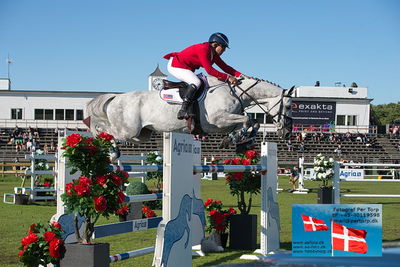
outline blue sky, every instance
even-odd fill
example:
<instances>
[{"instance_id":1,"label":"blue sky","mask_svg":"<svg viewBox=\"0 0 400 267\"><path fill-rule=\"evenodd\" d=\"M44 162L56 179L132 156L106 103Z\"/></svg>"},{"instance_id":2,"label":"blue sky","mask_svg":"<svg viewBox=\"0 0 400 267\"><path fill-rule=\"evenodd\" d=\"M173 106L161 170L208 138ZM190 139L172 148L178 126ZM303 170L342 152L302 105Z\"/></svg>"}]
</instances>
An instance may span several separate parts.
<instances>
[{"instance_id":1,"label":"blue sky","mask_svg":"<svg viewBox=\"0 0 400 267\"><path fill-rule=\"evenodd\" d=\"M13 62L10 67L13 90L116 91L147 90L147 77L158 65L165 74L167 61L162 58L168 52L179 51L192 44L207 41L210 34L219 31L229 36L231 47L222 57L227 63L247 75L267 79L287 88L293 85L314 85L316 80L320 80L322 86L332 86L338 81L349 86L354 81L361 87L369 87L369 97L374 99L373 104L381 104L400 101L400 0L345 0L327 1L319 0L245 1L135 1L122 0L116 1L89 0L83 1L74 0L64 1L37 0L0 0L0 77L7 77L7 60L8 53Z\"/></svg>"}]
</instances>

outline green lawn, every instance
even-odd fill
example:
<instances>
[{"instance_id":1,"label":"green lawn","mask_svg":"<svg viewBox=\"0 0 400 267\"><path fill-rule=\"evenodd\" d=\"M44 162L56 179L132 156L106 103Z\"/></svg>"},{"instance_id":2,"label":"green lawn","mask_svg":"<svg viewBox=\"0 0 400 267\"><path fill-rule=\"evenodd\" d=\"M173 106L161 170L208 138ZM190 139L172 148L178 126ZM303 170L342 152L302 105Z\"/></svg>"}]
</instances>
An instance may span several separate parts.
<instances>
[{"instance_id":1,"label":"green lawn","mask_svg":"<svg viewBox=\"0 0 400 267\"><path fill-rule=\"evenodd\" d=\"M23 206L0 203L0 232L1 236L0 247L2 254L0 261L0 266L18 266L17 256L20 239L25 235L29 225L34 222L46 222L55 212L55 203L42 203ZM305 187L311 189L311 193L304 195L298 195L282 192L278 194L281 222L281 249L291 249L291 204L316 204L316 192L319 182L305 181ZM400 241L400 231L397 224L400 220L400 198L342 198L342 203L375 204L383 204L383 242ZM111 253L114 254L151 246L155 244L155 229L98 239L97 242L109 242L111 246ZM350 192L356 194L374 193L389 194L400 194L400 183L363 183L347 182L341 184L342 192ZM202 181L202 193L203 199L212 198L222 200L225 206L235 206L236 200L229 194L228 187L222 179L215 181ZM242 263L246 261L237 259L243 254L250 251L227 250L225 252L209 254L205 257L197 257L193 259L193 266L207 266L225 263ZM0 177L0 195L13 192L13 186L20 186L20 179L13 176ZM152 254L112 264L114 266L151 266ZM260 198L256 195L252 212L259 215L260 207ZM287 190L289 186L287 177L280 177L279 183L281 187ZM108 221L102 219L98 225L117 221L117 218L112 218Z\"/></svg>"}]
</instances>

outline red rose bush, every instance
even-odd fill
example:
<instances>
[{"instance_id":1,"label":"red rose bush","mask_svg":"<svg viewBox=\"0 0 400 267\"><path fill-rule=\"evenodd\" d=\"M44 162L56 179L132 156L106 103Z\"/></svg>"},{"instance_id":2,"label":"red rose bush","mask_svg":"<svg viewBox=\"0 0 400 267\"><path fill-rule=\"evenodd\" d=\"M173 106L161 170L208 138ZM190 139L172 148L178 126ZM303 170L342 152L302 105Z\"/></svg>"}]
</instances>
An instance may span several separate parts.
<instances>
[{"instance_id":1,"label":"red rose bush","mask_svg":"<svg viewBox=\"0 0 400 267\"><path fill-rule=\"evenodd\" d=\"M75 234L78 241L85 244L89 243L94 230L94 226L101 215L107 218L111 215L125 215L128 211L128 206L124 204L125 196L121 188L122 185L128 182L128 173L121 170L112 171L108 168L110 164L109 153L113 150L112 146L113 136L106 133L101 133L94 138L82 136L76 132L66 137L63 143L63 155L67 160L67 166L72 168L71 174L80 171L82 176L65 185L65 193L60 196L68 212L84 217L86 223L82 238L75 224Z\"/></svg>"},{"instance_id":2,"label":"red rose bush","mask_svg":"<svg viewBox=\"0 0 400 267\"><path fill-rule=\"evenodd\" d=\"M225 173L226 181L229 186L231 194L237 197L238 208L241 214L249 214L252 204L252 198L253 194L258 194L261 189L261 174L258 172L235 172L231 173ZM259 164L259 153L254 150L248 150L243 153L238 154L236 158L231 159L227 159L223 161L220 159L214 160L213 164L234 165L254 165Z\"/></svg>"},{"instance_id":3,"label":"red rose bush","mask_svg":"<svg viewBox=\"0 0 400 267\"><path fill-rule=\"evenodd\" d=\"M28 233L21 241L20 251L18 255L20 260L24 265L29 266L38 266L39 264L45 266L50 263L54 264L58 264L61 256L64 250L64 244L61 238L62 231L60 223L54 222L48 225L38 224L34 224L30 225Z\"/></svg>"},{"instance_id":4,"label":"red rose bush","mask_svg":"<svg viewBox=\"0 0 400 267\"><path fill-rule=\"evenodd\" d=\"M220 234L224 233L228 227L229 223L229 217L231 214L235 214L237 213L235 209L231 208L227 209L223 209L223 205L222 201L209 198L204 204L204 206L207 212L207 216L206 214L207 219L206 232L210 233L214 231Z\"/></svg>"}]
</instances>

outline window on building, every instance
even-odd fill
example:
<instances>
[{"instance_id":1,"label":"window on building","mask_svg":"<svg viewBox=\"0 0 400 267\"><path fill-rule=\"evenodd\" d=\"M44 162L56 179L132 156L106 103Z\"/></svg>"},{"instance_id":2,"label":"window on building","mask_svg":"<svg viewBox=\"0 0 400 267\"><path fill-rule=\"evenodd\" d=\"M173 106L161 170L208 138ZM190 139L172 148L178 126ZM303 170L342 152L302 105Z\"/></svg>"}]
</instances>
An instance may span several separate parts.
<instances>
[{"instance_id":1,"label":"window on building","mask_svg":"<svg viewBox=\"0 0 400 267\"><path fill-rule=\"evenodd\" d=\"M65 112L65 120L74 120L74 110L72 109L66 109Z\"/></svg>"},{"instance_id":2,"label":"window on building","mask_svg":"<svg viewBox=\"0 0 400 267\"><path fill-rule=\"evenodd\" d=\"M262 113L255 113L255 118L257 121L258 122L262 124L264 124L264 114Z\"/></svg>"},{"instance_id":3,"label":"window on building","mask_svg":"<svg viewBox=\"0 0 400 267\"><path fill-rule=\"evenodd\" d=\"M337 125L342 125L342 126L346 125L345 122L346 116L344 115L337 115L336 124Z\"/></svg>"},{"instance_id":4,"label":"window on building","mask_svg":"<svg viewBox=\"0 0 400 267\"><path fill-rule=\"evenodd\" d=\"M35 109L34 112L34 119L37 120L43 120L44 118L44 109Z\"/></svg>"},{"instance_id":5,"label":"window on building","mask_svg":"<svg viewBox=\"0 0 400 267\"><path fill-rule=\"evenodd\" d=\"M271 116L268 114L266 114L266 122L264 123L268 124L272 124L273 123L273 119L272 116Z\"/></svg>"},{"instance_id":6,"label":"window on building","mask_svg":"<svg viewBox=\"0 0 400 267\"><path fill-rule=\"evenodd\" d=\"M54 110L52 109L45 109L44 112L44 119L47 120L54 120Z\"/></svg>"},{"instance_id":7,"label":"window on building","mask_svg":"<svg viewBox=\"0 0 400 267\"><path fill-rule=\"evenodd\" d=\"M264 121L265 114L263 113L247 113L247 115L250 119L254 119L258 121L257 122L264 124L265 123ZM268 122L268 118L267 117L267 121L266 123L272 123L272 119L271 118L271 122Z\"/></svg>"},{"instance_id":8,"label":"window on building","mask_svg":"<svg viewBox=\"0 0 400 267\"><path fill-rule=\"evenodd\" d=\"M64 120L64 109L56 109L55 112L55 119L58 120Z\"/></svg>"},{"instance_id":9,"label":"window on building","mask_svg":"<svg viewBox=\"0 0 400 267\"><path fill-rule=\"evenodd\" d=\"M14 120L22 119L22 108L12 108L11 111L11 119L16 119Z\"/></svg>"},{"instance_id":10,"label":"window on building","mask_svg":"<svg viewBox=\"0 0 400 267\"><path fill-rule=\"evenodd\" d=\"M347 125L349 126L353 126L357 125L357 116L355 115L347 115Z\"/></svg>"},{"instance_id":11,"label":"window on building","mask_svg":"<svg viewBox=\"0 0 400 267\"><path fill-rule=\"evenodd\" d=\"M83 120L83 110L76 110L76 120Z\"/></svg>"}]
</instances>

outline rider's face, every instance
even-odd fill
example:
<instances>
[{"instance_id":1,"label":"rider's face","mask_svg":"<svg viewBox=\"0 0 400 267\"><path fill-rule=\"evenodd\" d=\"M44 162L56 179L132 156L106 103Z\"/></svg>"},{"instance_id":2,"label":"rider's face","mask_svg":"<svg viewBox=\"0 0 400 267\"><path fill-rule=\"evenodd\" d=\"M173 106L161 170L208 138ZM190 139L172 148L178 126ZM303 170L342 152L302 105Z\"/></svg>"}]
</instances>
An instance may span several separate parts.
<instances>
[{"instance_id":1,"label":"rider's face","mask_svg":"<svg viewBox=\"0 0 400 267\"><path fill-rule=\"evenodd\" d=\"M215 48L216 53L220 56L221 55L223 54L226 48L223 46L219 45L218 44Z\"/></svg>"}]
</instances>

